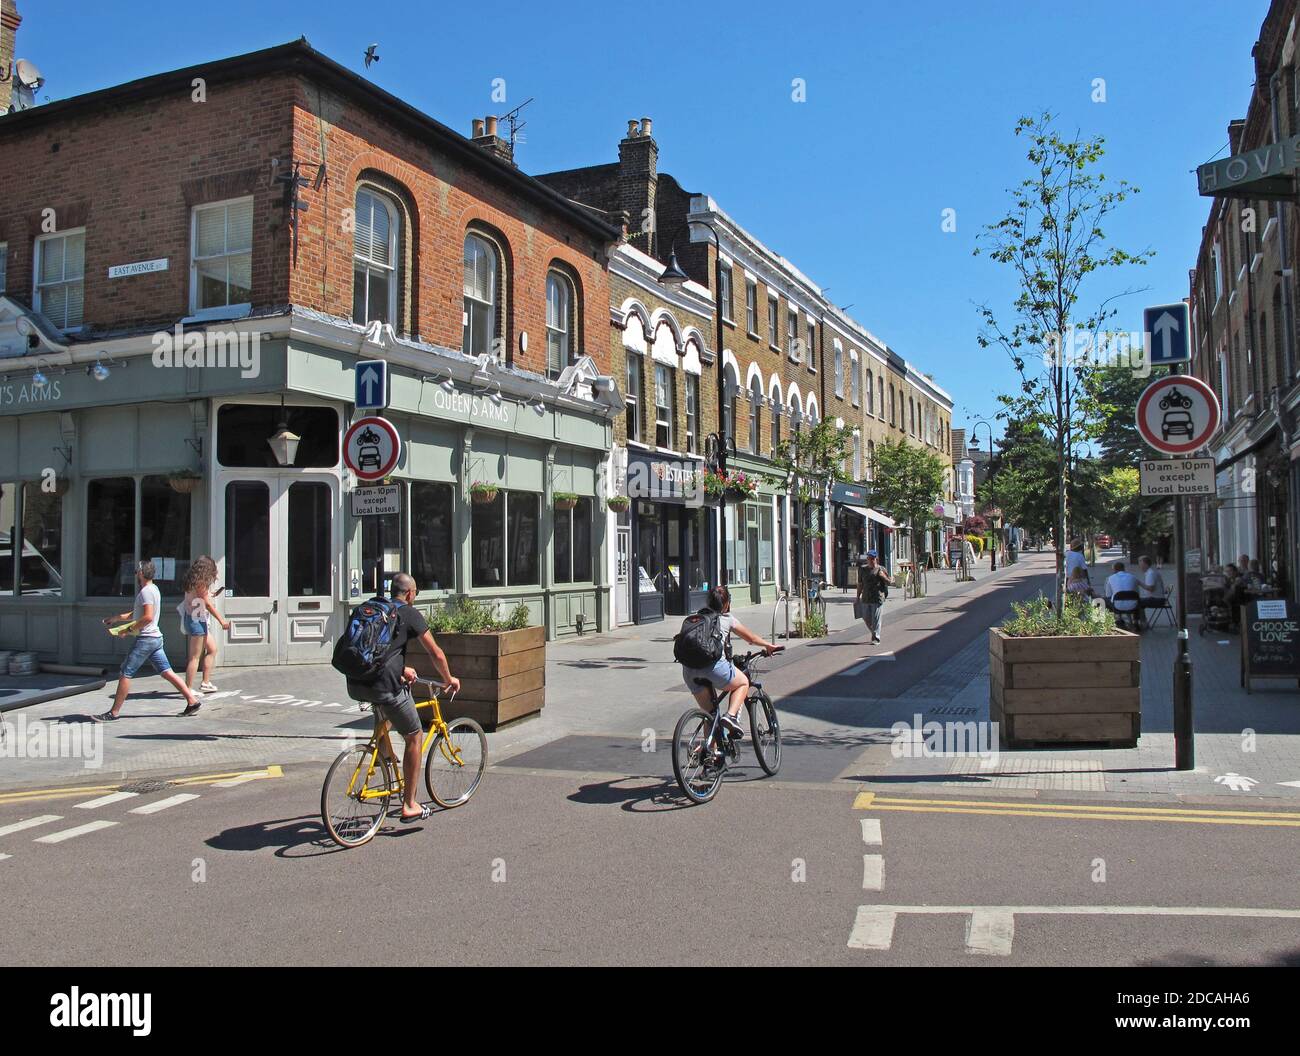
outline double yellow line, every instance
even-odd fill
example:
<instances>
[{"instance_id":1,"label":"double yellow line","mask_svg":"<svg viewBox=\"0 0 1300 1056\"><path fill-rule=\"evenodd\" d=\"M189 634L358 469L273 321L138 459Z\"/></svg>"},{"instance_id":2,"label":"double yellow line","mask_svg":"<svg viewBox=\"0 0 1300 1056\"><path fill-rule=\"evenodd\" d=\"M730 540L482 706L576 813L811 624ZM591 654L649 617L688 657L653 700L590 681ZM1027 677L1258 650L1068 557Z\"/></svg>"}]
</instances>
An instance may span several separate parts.
<instances>
[{"instance_id":1,"label":"double yellow line","mask_svg":"<svg viewBox=\"0 0 1300 1056\"><path fill-rule=\"evenodd\" d=\"M43 789L6 793L0 793L0 804L32 802L51 799L70 798L88 795L111 793L129 785L154 780L149 778L125 780L110 784ZM237 779L253 780L267 778L278 778L284 776L280 765L270 765L263 769L156 779L167 787L208 784Z\"/></svg>"},{"instance_id":2,"label":"double yellow line","mask_svg":"<svg viewBox=\"0 0 1300 1056\"><path fill-rule=\"evenodd\" d=\"M1004 802L963 799L939 799L888 797L872 792L859 792L852 807L861 810L1056 818L1109 821L1186 823L1300 828L1300 811L1266 811L1199 809L1168 807L1127 807L1110 805L1052 804L1021 801Z\"/></svg>"}]
</instances>

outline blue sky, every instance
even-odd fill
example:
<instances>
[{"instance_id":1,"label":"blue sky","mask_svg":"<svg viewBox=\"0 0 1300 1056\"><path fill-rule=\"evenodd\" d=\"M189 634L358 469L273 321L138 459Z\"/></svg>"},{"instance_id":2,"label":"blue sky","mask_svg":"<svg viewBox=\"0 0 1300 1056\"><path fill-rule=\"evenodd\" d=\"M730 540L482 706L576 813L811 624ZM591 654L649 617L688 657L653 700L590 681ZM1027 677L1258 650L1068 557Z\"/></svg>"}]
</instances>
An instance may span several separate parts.
<instances>
[{"instance_id":1,"label":"blue sky","mask_svg":"<svg viewBox=\"0 0 1300 1056\"><path fill-rule=\"evenodd\" d=\"M862 323L934 378L955 397L954 427L997 412L995 394L1016 384L1003 352L978 349L974 302L1008 305L1015 291L996 265L970 254L980 227L1003 214L1007 188L1026 174L1022 144L1010 132L1019 115L1051 109L1064 128L1107 137L1106 172L1142 188L1107 228L1113 242L1129 250L1155 249L1151 265L1091 289L1096 300L1132 285L1151 289L1128 299L1116 326L1140 330L1141 306L1183 298L1209 201L1197 195L1193 168L1226 148L1228 120L1244 115L1254 77L1250 52L1268 6L1266 0L1143 2L810 3L797 5L661 0L652 5L601 2L469 4L226 1L220 4L112 3L20 0L19 56L37 61L53 99L306 36L316 48L360 72L365 46L377 41L381 60L368 74L381 86L467 135L472 116L504 111L532 96L517 161L529 173L614 160L628 118L651 116L660 148L660 166L693 191L709 193L742 225L795 263ZM956 209L957 232L941 231L942 210ZM805 79L807 102L791 101L793 78ZM491 100L493 78L505 78L506 103ZM1105 78L1106 102L1092 102L1094 78Z\"/></svg>"}]
</instances>

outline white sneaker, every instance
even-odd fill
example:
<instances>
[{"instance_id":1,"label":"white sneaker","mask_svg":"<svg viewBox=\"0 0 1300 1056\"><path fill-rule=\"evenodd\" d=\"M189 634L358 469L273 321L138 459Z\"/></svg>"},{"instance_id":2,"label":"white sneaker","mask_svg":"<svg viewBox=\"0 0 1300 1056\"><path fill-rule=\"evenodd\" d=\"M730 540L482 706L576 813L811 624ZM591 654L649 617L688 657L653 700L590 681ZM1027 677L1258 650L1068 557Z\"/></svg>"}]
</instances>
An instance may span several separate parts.
<instances>
[{"instance_id":1,"label":"white sneaker","mask_svg":"<svg viewBox=\"0 0 1300 1056\"><path fill-rule=\"evenodd\" d=\"M216 692L219 688L210 682L205 682L200 685L199 690L200 692L207 693Z\"/></svg>"}]
</instances>

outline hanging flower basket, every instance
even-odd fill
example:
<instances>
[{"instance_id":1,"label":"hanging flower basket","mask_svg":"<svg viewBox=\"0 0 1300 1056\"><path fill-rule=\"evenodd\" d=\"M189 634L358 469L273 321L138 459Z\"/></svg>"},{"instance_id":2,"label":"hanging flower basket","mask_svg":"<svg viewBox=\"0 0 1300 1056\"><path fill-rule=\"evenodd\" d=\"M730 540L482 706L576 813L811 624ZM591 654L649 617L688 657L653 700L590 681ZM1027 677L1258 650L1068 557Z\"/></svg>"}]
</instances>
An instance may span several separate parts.
<instances>
[{"instance_id":1,"label":"hanging flower basket","mask_svg":"<svg viewBox=\"0 0 1300 1056\"><path fill-rule=\"evenodd\" d=\"M488 505L494 502L499 490L497 485L481 481L476 481L471 484L470 489L471 500L476 504Z\"/></svg>"},{"instance_id":2,"label":"hanging flower basket","mask_svg":"<svg viewBox=\"0 0 1300 1056\"><path fill-rule=\"evenodd\" d=\"M557 510L571 510L575 508L579 497L576 493L556 492L553 497L554 499L554 505Z\"/></svg>"},{"instance_id":3,"label":"hanging flower basket","mask_svg":"<svg viewBox=\"0 0 1300 1056\"><path fill-rule=\"evenodd\" d=\"M190 494L196 490L202 479L201 474L191 470L186 470L169 475L168 483L172 490L180 494Z\"/></svg>"},{"instance_id":4,"label":"hanging flower basket","mask_svg":"<svg viewBox=\"0 0 1300 1056\"><path fill-rule=\"evenodd\" d=\"M624 495L616 495L610 497L606 500L606 504L609 509L614 512L619 513L626 511L630 506L630 500L628 496Z\"/></svg>"},{"instance_id":5,"label":"hanging flower basket","mask_svg":"<svg viewBox=\"0 0 1300 1056\"><path fill-rule=\"evenodd\" d=\"M757 480L749 477L743 473L738 472L727 476L725 488L725 501L733 503L743 502L751 498L757 493L758 487Z\"/></svg>"}]
</instances>

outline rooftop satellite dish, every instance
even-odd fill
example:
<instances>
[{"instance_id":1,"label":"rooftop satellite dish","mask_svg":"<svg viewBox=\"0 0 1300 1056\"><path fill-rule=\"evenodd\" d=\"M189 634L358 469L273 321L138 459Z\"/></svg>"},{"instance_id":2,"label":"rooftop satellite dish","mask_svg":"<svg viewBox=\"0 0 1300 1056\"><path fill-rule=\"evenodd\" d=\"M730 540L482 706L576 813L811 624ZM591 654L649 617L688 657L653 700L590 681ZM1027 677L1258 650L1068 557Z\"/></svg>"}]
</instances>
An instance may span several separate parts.
<instances>
[{"instance_id":1,"label":"rooftop satellite dish","mask_svg":"<svg viewBox=\"0 0 1300 1056\"><path fill-rule=\"evenodd\" d=\"M30 109L36 106L35 93L44 84L44 80L38 68L28 60L20 59L15 64L15 85L10 109L15 112Z\"/></svg>"}]
</instances>

